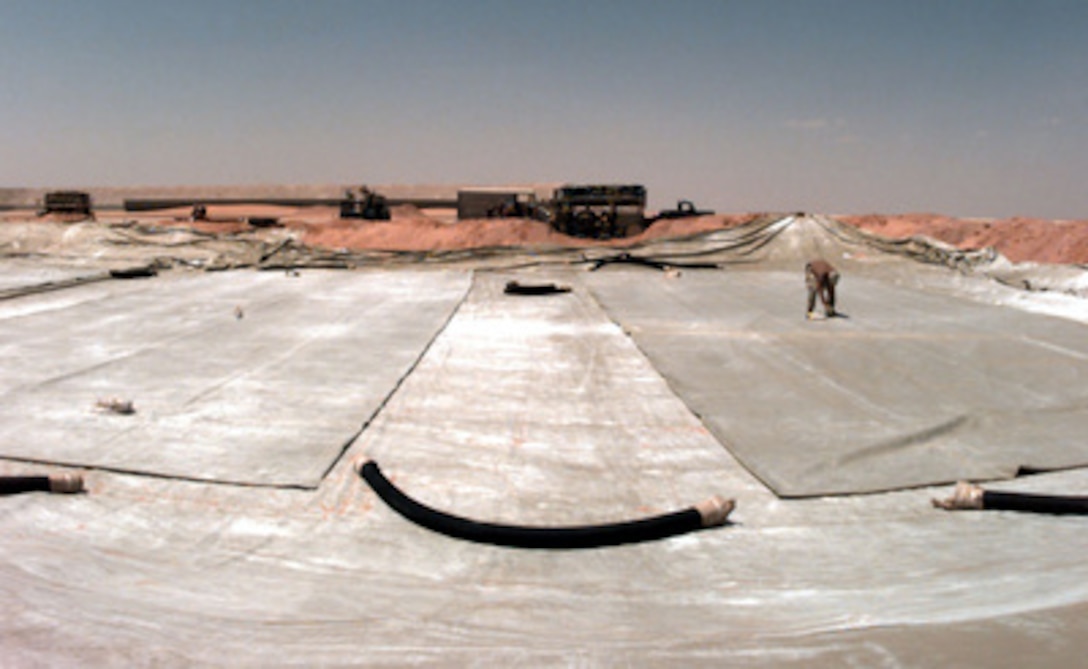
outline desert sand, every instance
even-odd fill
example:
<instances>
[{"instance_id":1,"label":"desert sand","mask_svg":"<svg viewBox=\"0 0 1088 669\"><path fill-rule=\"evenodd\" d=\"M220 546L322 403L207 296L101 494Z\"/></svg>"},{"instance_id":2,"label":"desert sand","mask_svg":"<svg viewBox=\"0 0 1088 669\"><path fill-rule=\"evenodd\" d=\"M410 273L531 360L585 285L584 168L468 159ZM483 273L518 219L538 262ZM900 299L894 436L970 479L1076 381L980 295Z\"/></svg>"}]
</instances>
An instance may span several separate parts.
<instances>
[{"instance_id":1,"label":"desert sand","mask_svg":"<svg viewBox=\"0 0 1088 669\"><path fill-rule=\"evenodd\" d=\"M761 212L711 215L688 218L658 220L638 236L607 241L582 239L561 234L542 222L524 219L480 219L456 221L454 212L447 210L422 210L411 205L393 206L391 221L342 220L336 207L291 207L254 204L250 205L214 205L207 207L207 220L191 221L188 207L148 212L101 211L96 219L104 223L136 219L143 224L195 229L207 233L233 234L254 229L250 222L271 219L297 234L299 243L320 249L403 251L461 250L492 247L623 247L657 239L683 237L744 224L766 214ZM1012 261L1063 264L1088 264L1088 220L1050 220L1021 217L1002 219L959 218L933 213L833 215L842 222L888 238L929 237L967 251L992 247ZM66 223L55 216L37 218L32 211L8 211L0 215L0 222L36 220Z\"/></svg>"},{"instance_id":2,"label":"desert sand","mask_svg":"<svg viewBox=\"0 0 1088 669\"><path fill-rule=\"evenodd\" d=\"M1067 264L1088 264L1088 220L1055 221L1020 217L1005 219L961 219L935 214L913 214L891 215L868 214L856 216L836 216L838 220L869 232L892 238L900 238L922 235L953 245L962 250L973 250L992 247L1014 262L1033 262Z\"/></svg>"}]
</instances>

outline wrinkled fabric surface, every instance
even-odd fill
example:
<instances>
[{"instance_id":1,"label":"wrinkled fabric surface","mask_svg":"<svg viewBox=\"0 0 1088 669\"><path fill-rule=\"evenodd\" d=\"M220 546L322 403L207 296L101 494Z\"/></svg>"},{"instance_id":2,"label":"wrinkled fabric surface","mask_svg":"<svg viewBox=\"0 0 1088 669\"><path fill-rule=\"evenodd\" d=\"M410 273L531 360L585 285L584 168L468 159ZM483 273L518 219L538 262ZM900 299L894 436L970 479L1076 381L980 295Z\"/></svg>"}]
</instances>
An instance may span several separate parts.
<instances>
[{"instance_id":1,"label":"wrinkled fabric surface","mask_svg":"<svg viewBox=\"0 0 1088 669\"><path fill-rule=\"evenodd\" d=\"M0 457L244 484L314 486L410 369L462 299L470 282L468 274L431 272L424 274L321 274L291 277L280 274L185 275L169 279L98 283L27 299L0 302L0 339L5 342L5 362L0 377ZM134 407L132 412L109 411L111 402ZM315 384L300 392L304 378Z\"/></svg>"},{"instance_id":2,"label":"wrinkled fabric surface","mask_svg":"<svg viewBox=\"0 0 1088 669\"><path fill-rule=\"evenodd\" d=\"M1088 464L1088 367L1088 326L1047 316L1032 316L955 297L917 291L856 274L843 277L838 306L841 317L817 320L805 319L803 276L799 270L689 274L677 282L644 282L634 292L629 275L595 273L590 284L611 315L622 324L686 403L745 466L781 496L803 496L868 492L952 482L959 479L985 480L1014 477L1020 469L1049 470Z\"/></svg>"},{"instance_id":3,"label":"wrinkled fabric surface","mask_svg":"<svg viewBox=\"0 0 1088 669\"><path fill-rule=\"evenodd\" d=\"M608 267L589 274L578 256L490 255L487 265L510 264L503 271L404 271L203 274L163 275L137 283L110 281L7 300L3 347L36 355L60 389L96 376L91 358L110 363L136 342L158 342L142 366L127 366L138 418L171 409L188 380L209 378L187 364L197 347L236 351L226 368L252 370L304 341L298 330L321 333L284 372L290 383L259 375L281 394L279 410L251 412L289 435L310 445L285 457L230 438L246 394L231 394L216 443L248 473L266 465L319 476L316 486L267 486L88 467L85 495L23 494L0 497L0 655L7 666L497 666L986 666L1075 665L1083 657L1088 605L1088 540L1082 518L934 510L929 499L949 494L947 485L861 495L780 498L732 455L732 415L715 422L716 395L727 393L753 412L741 422L821 441L833 415L856 426L878 401L898 406L900 425L933 426L915 403L933 403L926 393L873 372L894 361L899 379L926 379L943 366L939 392L964 388L963 412L1010 395L1023 403L1049 401L1051 375L1077 385L1079 343L1063 332L1087 312L1074 297L1020 292L949 263L923 264L864 242L831 238L825 221L784 222L637 249L652 257L714 260L726 269L668 273L645 267ZM716 493L737 499L732 525L651 543L585 551L526 551L460 542L413 525L386 508L352 469L371 457L406 494L445 511L493 522L546 525L613 522L682 507ZM805 322L801 257L817 251L842 269L841 307L850 319ZM1076 468L988 484L998 490L1088 495L1088 469ZM100 445L93 454L153 470L192 463L151 439L137 452ZM32 452L36 437L50 434L31 404L4 417L25 427L4 441ZM41 449L41 464L0 457L0 475L74 472ZM508 280L570 284L570 293L528 297L503 294ZM5 356L9 392L45 373ZM826 415L787 387L786 378L836 399ZM242 327L276 345L252 357L231 339ZM104 388L86 386L73 411L83 420L127 418L94 413L90 404ZM323 411L371 385L384 396L378 407L352 400L352 411ZM703 398L686 362L695 357L717 385ZM871 470L893 466L892 448L863 457ZM306 289L284 295L276 282L301 280ZM789 366L822 368L836 386ZM801 407L805 430L791 424L790 406ZM1068 314L1065 322L1038 316L1039 309ZM340 458L342 440L365 425ZM85 437L74 427L62 433L74 443ZM56 400L38 384L44 407ZM84 373L63 377L73 360ZM329 427L350 417L347 432Z\"/></svg>"}]
</instances>

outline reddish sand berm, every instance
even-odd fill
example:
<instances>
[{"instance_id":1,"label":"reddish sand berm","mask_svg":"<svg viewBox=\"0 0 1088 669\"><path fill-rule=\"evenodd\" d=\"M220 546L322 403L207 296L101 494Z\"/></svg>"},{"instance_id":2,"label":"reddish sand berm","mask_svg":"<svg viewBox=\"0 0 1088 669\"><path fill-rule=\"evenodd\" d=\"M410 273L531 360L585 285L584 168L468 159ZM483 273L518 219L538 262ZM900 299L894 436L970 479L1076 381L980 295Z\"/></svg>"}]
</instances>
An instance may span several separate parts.
<instances>
[{"instance_id":1,"label":"reddish sand berm","mask_svg":"<svg viewBox=\"0 0 1088 669\"><path fill-rule=\"evenodd\" d=\"M605 242L575 238L558 233L544 223L522 219L485 219L450 222L437 219L411 206L394 207L391 221L383 222L339 219L333 211L323 220L311 213L305 222L289 215L284 218L286 225L303 229L303 242L309 245L333 249L428 251L510 246L624 246L653 239L680 237L741 225L756 218L762 214L713 215L684 219L664 219L656 222L638 236ZM934 214L870 215L836 217L843 222L882 236L897 238L924 235L966 250L993 247L1014 262L1088 263L1088 221L1052 221L1022 218L999 220L958 219Z\"/></svg>"},{"instance_id":2,"label":"reddish sand berm","mask_svg":"<svg viewBox=\"0 0 1088 669\"><path fill-rule=\"evenodd\" d=\"M370 221L340 218L336 207L291 207L260 205L212 205L207 208L207 221L191 222L188 207L139 214L142 223L191 227L207 232L229 234L251 229L250 219L274 219L287 228L299 231L304 245L329 249L407 251L460 250L491 247L549 247L626 246L653 239L687 236L744 224L764 214L713 215L682 219L663 219L652 224L644 233L630 238L604 241L582 239L560 234L544 223L525 219L481 219L456 221L454 210L421 210L411 205L393 207L391 221ZM940 214L896 214L834 215L837 220L883 237L902 238L921 235L942 241L966 251L992 247L1014 262L1088 264L1088 220L1055 221L1018 217L1006 219L959 219ZM6 212L0 220L35 220L32 211ZM102 212L97 219L104 222L120 217L131 218L132 214Z\"/></svg>"},{"instance_id":3,"label":"reddish sand berm","mask_svg":"<svg viewBox=\"0 0 1088 669\"><path fill-rule=\"evenodd\" d=\"M923 235L951 244L963 250L973 250L992 247L1014 262L1033 262L1079 264L1088 263L1088 220L1054 221L1016 217L998 220L959 219L933 214L916 214L888 215L871 214L856 216L838 216L838 220L884 237L899 238Z\"/></svg>"},{"instance_id":4,"label":"reddish sand berm","mask_svg":"<svg viewBox=\"0 0 1088 669\"><path fill-rule=\"evenodd\" d=\"M739 224L753 219L756 215L698 217L679 221L660 221L639 235L620 240L606 242L577 238L559 233L543 222L525 219L471 219L451 223L434 218L412 206L393 207L391 221L366 221L354 219L336 219L325 222L287 223L304 229L303 242L309 245L327 248L418 251L449 250L494 247L548 246L574 247L600 245L628 245L655 238L689 235Z\"/></svg>"}]
</instances>

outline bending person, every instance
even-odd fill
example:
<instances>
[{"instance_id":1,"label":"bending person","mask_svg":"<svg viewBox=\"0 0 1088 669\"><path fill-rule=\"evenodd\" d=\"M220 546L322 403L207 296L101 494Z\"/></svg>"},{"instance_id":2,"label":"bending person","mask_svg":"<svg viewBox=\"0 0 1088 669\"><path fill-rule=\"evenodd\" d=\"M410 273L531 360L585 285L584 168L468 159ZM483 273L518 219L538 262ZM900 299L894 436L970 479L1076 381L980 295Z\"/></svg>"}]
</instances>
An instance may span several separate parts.
<instances>
[{"instance_id":1,"label":"bending person","mask_svg":"<svg viewBox=\"0 0 1088 669\"><path fill-rule=\"evenodd\" d=\"M825 313L828 318L835 316L835 288L840 276L837 270L824 259L815 259L805 264L805 279L808 292L807 305L807 318L811 319L815 317L814 310L817 294L823 305Z\"/></svg>"}]
</instances>

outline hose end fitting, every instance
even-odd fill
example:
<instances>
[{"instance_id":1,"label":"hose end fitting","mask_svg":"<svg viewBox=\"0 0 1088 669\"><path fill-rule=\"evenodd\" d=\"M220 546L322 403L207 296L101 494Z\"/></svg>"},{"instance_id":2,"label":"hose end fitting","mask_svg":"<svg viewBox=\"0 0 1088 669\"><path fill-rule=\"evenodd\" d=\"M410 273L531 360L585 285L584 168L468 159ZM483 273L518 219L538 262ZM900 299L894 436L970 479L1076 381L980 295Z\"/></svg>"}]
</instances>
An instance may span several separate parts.
<instances>
[{"instance_id":1,"label":"hose end fitting","mask_svg":"<svg viewBox=\"0 0 1088 669\"><path fill-rule=\"evenodd\" d=\"M78 493L83 491L83 479L81 475L73 473L49 475L49 486L50 492L68 494Z\"/></svg>"},{"instance_id":2,"label":"hose end fitting","mask_svg":"<svg viewBox=\"0 0 1088 669\"><path fill-rule=\"evenodd\" d=\"M735 507L735 500L731 499L725 499L717 495L715 495L694 505L694 507L700 515L702 522L702 527L706 528L719 526L725 524L729 516Z\"/></svg>"},{"instance_id":3,"label":"hose end fitting","mask_svg":"<svg viewBox=\"0 0 1088 669\"><path fill-rule=\"evenodd\" d=\"M983 488L965 481L961 481L956 484L952 497L943 500L933 499L932 502L935 507L947 510L981 510L983 507Z\"/></svg>"}]
</instances>

